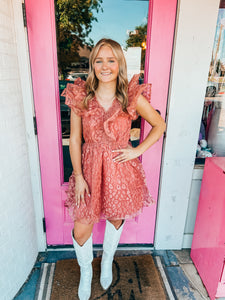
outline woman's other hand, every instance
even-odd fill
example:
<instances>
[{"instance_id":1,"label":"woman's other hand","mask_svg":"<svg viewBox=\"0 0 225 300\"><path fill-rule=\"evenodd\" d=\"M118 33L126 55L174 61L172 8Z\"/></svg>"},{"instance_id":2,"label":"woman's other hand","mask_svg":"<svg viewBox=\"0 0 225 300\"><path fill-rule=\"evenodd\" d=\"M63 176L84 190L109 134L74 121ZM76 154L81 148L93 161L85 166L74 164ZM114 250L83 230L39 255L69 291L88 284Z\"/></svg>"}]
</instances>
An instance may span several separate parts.
<instances>
[{"instance_id":1,"label":"woman's other hand","mask_svg":"<svg viewBox=\"0 0 225 300\"><path fill-rule=\"evenodd\" d=\"M83 175L81 174L76 176L75 177L76 182L75 189L75 198L76 204L79 208L82 202L85 206L86 204L84 198L86 192L89 197L90 195L89 189L87 183L83 177Z\"/></svg>"},{"instance_id":2,"label":"woman's other hand","mask_svg":"<svg viewBox=\"0 0 225 300\"><path fill-rule=\"evenodd\" d=\"M128 147L124 149L112 150L112 152L117 153L121 153L114 158L113 159L114 162L122 163L133 159L139 157L141 154L137 149L132 147L133 146L128 145Z\"/></svg>"}]
</instances>

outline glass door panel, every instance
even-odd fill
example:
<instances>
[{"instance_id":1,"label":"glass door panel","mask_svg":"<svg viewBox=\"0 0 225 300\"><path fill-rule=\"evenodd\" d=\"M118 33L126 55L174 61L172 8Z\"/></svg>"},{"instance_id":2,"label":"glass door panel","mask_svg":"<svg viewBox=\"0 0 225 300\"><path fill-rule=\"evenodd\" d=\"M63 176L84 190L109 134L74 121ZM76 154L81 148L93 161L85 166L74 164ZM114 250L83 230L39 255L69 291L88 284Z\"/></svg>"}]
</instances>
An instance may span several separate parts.
<instances>
[{"instance_id":1,"label":"glass door panel","mask_svg":"<svg viewBox=\"0 0 225 300\"><path fill-rule=\"evenodd\" d=\"M73 83L75 79L79 77L84 80L87 79L89 66L89 56L92 48L98 40L104 37L113 39L120 43L124 51L127 62L129 81L134 74L140 73L140 84L144 82L144 72L147 29L148 7L150 1L108 0L89 1L67 0L55 0L55 7L56 30L57 42L58 70L60 101L62 141L64 166L64 182L67 182L72 172L72 166L69 153L70 119L70 109L65 104L65 98L60 95L68 83ZM140 136L141 117L133 122L130 137L130 141L134 147L139 144Z\"/></svg>"}]
</instances>

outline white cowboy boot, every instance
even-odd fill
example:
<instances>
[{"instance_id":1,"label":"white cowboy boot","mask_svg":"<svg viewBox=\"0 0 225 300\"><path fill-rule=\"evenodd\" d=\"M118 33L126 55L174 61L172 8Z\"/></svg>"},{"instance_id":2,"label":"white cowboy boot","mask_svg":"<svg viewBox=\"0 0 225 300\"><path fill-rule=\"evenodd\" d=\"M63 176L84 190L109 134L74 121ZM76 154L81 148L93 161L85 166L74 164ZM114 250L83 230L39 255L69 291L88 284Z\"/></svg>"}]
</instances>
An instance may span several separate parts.
<instances>
[{"instance_id":1,"label":"white cowboy boot","mask_svg":"<svg viewBox=\"0 0 225 300\"><path fill-rule=\"evenodd\" d=\"M112 272L112 268L113 258L120 239L120 238L123 228L125 222L124 219L118 231L114 226L114 225L107 220L106 221L106 225L104 238L103 247L103 253L101 263L101 270L100 281L101 285L105 290L111 285L113 277Z\"/></svg>"},{"instance_id":2,"label":"white cowboy boot","mask_svg":"<svg viewBox=\"0 0 225 300\"><path fill-rule=\"evenodd\" d=\"M79 245L74 238L73 233L73 229L72 231L72 235L73 243L78 263L80 267L80 281L78 291L78 295L80 300L87 300L90 298L91 292L91 285L93 272L92 269L93 253L92 238L92 234L90 237L82 246Z\"/></svg>"}]
</instances>

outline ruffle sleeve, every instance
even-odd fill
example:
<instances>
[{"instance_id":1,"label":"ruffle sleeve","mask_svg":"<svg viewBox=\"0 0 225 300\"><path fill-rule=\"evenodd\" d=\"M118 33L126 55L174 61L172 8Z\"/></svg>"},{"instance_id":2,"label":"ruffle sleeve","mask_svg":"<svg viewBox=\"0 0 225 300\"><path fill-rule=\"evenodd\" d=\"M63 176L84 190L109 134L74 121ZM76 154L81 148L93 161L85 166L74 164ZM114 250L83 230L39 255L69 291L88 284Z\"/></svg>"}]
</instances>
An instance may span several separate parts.
<instances>
[{"instance_id":1,"label":"ruffle sleeve","mask_svg":"<svg viewBox=\"0 0 225 300\"><path fill-rule=\"evenodd\" d=\"M82 116L83 112L84 112L83 101L86 96L86 92L85 83L81 78L77 78L74 82L72 85L72 83L68 83L66 87L63 91L61 95L65 97L65 104L69 106L77 115Z\"/></svg>"},{"instance_id":2,"label":"ruffle sleeve","mask_svg":"<svg viewBox=\"0 0 225 300\"><path fill-rule=\"evenodd\" d=\"M142 94L149 102L150 104L151 96L151 84L139 84L139 74L137 74L133 76L129 83L128 88L128 99L129 103L127 107L127 110L132 119L132 120L136 120L138 116L137 112L136 111L137 101L140 95Z\"/></svg>"}]
</instances>

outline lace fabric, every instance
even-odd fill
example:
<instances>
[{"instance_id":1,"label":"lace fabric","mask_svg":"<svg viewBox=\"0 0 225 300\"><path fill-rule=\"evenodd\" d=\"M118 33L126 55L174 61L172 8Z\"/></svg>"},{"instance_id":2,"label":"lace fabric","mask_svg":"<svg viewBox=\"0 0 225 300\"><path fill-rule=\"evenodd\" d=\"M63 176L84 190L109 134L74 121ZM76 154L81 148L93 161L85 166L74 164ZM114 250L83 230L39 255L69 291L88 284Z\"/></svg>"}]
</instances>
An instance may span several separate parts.
<instances>
[{"instance_id":1,"label":"lace fabric","mask_svg":"<svg viewBox=\"0 0 225 300\"><path fill-rule=\"evenodd\" d=\"M119 164L112 159L119 154L113 153L112 150L126 148L128 145L131 125L131 121L137 118L136 108L138 96L142 93L150 102L151 90L151 84L138 85L138 81L139 75L135 75L132 79L129 84L128 92L129 104L127 108L128 113L123 112L120 103L116 98L113 102L112 105L107 111L100 105L95 97L89 101L88 110L81 105L86 94L85 86L85 82L79 78L72 84L68 84L62 95L66 97L66 104L72 108L78 115L82 117L83 135L85 142L82 147L82 163L83 175L88 184L91 196L85 195L85 204L81 204L79 208L75 205L75 178L74 173L70 176L65 205L68 207L71 218L85 224L95 223L102 219L109 219L113 220L130 218L134 217L140 213L144 206L148 206L155 203L147 188L144 171L141 163L138 158Z\"/></svg>"},{"instance_id":2,"label":"lace fabric","mask_svg":"<svg viewBox=\"0 0 225 300\"><path fill-rule=\"evenodd\" d=\"M66 89L65 88L61 95L62 97L63 95L66 99L65 104L69 106L70 108L74 110L74 111L77 115L82 116L84 109L82 102L86 95L85 82L81 78L77 78L74 82L74 84L70 83L68 83Z\"/></svg>"}]
</instances>

